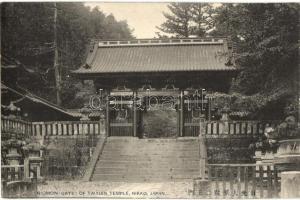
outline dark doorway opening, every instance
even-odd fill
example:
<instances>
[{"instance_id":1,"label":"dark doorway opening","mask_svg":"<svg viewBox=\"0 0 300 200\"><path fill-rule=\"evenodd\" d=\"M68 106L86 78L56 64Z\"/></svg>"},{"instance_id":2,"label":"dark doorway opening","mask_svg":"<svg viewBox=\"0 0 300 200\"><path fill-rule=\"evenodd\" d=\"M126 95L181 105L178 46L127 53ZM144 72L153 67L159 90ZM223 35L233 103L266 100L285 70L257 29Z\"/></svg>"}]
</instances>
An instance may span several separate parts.
<instances>
[{"instance_id":1,"label":"dark doorway opening","mask_svg":"<svg viewBox=\"0 0 300 200\"><path fill-rule=\"evenodd\" d=\"M178 135L178 114L176 110L174 109L155 109L153 110L147 110L143 112L142 127L142 134L143 138L176 138Z\"/></svg>"}]
</instances>

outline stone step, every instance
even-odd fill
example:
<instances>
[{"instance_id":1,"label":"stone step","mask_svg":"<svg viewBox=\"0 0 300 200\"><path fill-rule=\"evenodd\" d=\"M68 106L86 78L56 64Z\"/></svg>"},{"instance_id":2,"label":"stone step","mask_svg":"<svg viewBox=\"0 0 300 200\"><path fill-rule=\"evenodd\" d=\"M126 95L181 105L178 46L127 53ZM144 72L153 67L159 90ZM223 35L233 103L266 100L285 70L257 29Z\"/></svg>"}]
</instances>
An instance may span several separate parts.
<instances>
[{"instance_id":1,"label":"stone step","mask_svg":"<svg viewBox=\"0 0 300 200\"><path fill-rule=\"evenodd\" d=\"M126 140L108 140L110 139L106 140L111 144L118 144L126 142L133 144L139 145L142 144L149 144L156 145L165 144L169 144L173 145L175 144L179 145L183 144L194 144L198 142L198 140L192 140L188 141L180 140L154 140L138 140L134 141Z\"/></svg>"},{"instance_id":2,"label":"stone step","mask_svg":"<svg viewBox=\"0 0 300 200\"><path fill-rule=\"evenodd\" d=\"M95 170L110 170L123 171L138 170L138 171L142 170L146 170L148 169L150 171L156 170L148 167L142 167L138 165L137 165L134 167L129 168L125 166L115 167L107 167L100 165L96 167ZM188 168L181 166L172 166L168 168L164 167L160 168L159 170L177 171L199 171L199 168L196 167L192 168Z\"/></svg>"},{"instance_id":3,"label":"stone step","mask_svg":"<svg viewBox=\"0 0 300 200\"><path fill-rule=\"evenodd\" d=\"M124 137L112 136L107 138L107 141L112 142L117 141L121 141L138 142L156 142L154 143L163 142L173 142L171 143L178 142L187 142L198 141L198 138L196 137L186 137L168 138L146 138L140 139L136 137Z\"/></svg>"},{"instance_id":4,"label":"stone step","mask_svg":"<svg viewBox=\"0 0 300 200\"><path fill-rule=\"evenodd\" d=\"M105 155L101 155L100 159L104 159L107 160L111 159L116 160L127 160L140 161L145 160L162 161L175 160L179 162L181 161L198 160L199 160L199 155L188 155L190 156L182 155L178 155L174 156L168 155L121 155L107 154L103 154Z\"/></svg>"},{"instance_id":5,"label":"stone step","mask_svg":"<svg viewBox=\"0 0 300 200\"><path fill-rule=\"evenodd\" d=\"M162 176L153 176L153 174L147 176L145 175L126 175L106 174L95 174L92 180L95 181L107 181L126 182L147 182L166 181L192 181L192 179L198 177L196 176L191 176L177 175L172 176L168 175Z\"/></svg>"},{"instance_id":6,"label":"stone step","mask_svg":"<svg viewBox=\"0 0 300 200\"><path fill-rule=\"evenodd\" d=\"M140 147L138 148L148 147L165 147L170 146L168 147L188 148L190 146L197 146L198 143L197 142L185 143L131 143L129 142L127 143L132 145L130 146L129 147ZM118 142L113 143L108 143L109 147L127 147L127 145L120 142Z\"/></svg>"},{"instance_id":7,"label":"stone step","mask_svg":"<svg viewBox=\"0 0 300 200\"><path fill-rule=\"evenodd\" d=\"M195 144L179 145L172 145L168 144L160 145L150 145L146 144L142 145L143 144L137 145L131 144L132 146L123 145L118 144L112 145L113 144L109 144L105 147L108 149L113 149L117 150L124 149L137 149L141 150L152 149L166 149L179 150L177 149L184 150L198 150L199 148L200 147Z\"/></svg>"},{"instance_id":8,"label":"stone step","mask_svg":"<svg viewBox=\"0 0 300 200\"><path fill-rule=\"evenodd\" d=\"M108 175L117 177L122 178L135 177L152 178L156 178L160 177L165 178L191 178L199 176L199 173L193 172L195 173L155 173L155 174L150 172L142 173L124 173L110 172L104 173L98 172L94 174L95 177L104 175Z\"/></svg>"},{"instance_id":9,"label":"stone step","mask_svg":"<svg viewBox=\"0 0 300 200\"><path fill-rule=\"evenodd\" d=\"M106 149L102 152L102 156L104 154L114 154L133 155L159 155L157 154L164 155L175 155L173 156L180 155L188 155L192 154L194 155L198 155L200 154L200 150L190 150L192 149L187 150L173 149L175 150L163 149L144 150L134 149L122 149L118 150L110 149Z\"/></svg>"},{"instance_id":10,"label":"stone step","mask_svg":"<svg viewBox=\"0 0 300 200\"><path fill-rule=\"evenodd\" d=\"M155 154L167 154L178 155L199 154L200 150L198 149L192 149L190 148L185 150L179 149L166 149L168 148L162 149L157 148L155 149L130 149L123 148L119 149L106 149L101 153L103 154L107 153L122 154L133 154L137 155L150 154L148 155Z\"/></svg>"},{"instance_id":11,"label":"stone step","mask_svg":"<svg viewBox=\"0 0 300 200\"><path fill-rule=\"evenodd\" d=\"M132 144L139 145L144 145L142 144L151 145L161 145L166 144L175 145L179 145L194 144L199 142L196 140L191 141L177 140L139 140L135 141L117 140L111 140L113 141L108 140L109 143L113 145L115 144L119 144L127 142Z\"/></svg>"},{"instance_id":12,"label":"stone step","mask_svg":"<svg viewBox=\"0 0 300 200\"><path fill-rule=\"evenodd\" d=\"M187 140L169 139L135 139L128 139L123 138L115 139L107 138L107 140L110 144L123 143L147 144L164 144L168 143L173 144L187 144L196 143L199 141L197 140Z\"/></svg>"},{"instance_id":13,"label":"stone step","mask_svg":"<svg viewBox=\"0 0 300 200\"><path fill-rule=\"evenodd\" d=\"M118 167L124 167L131 168L136 167L136 166L141 168L145 167L158 168L190 168L195 168L199 167L199 163L197 162L190 163L186 164L166 163L156 163L146 162L138 163L120 162L116 162L113 161L109 162L99 162L97 166L102 167L109 167L109 166L117 168Z\"/></svg>"},{"instance_id":14,"label":"stone step","mask_svg":"<svg viewBox=\"0 0 300 200\"><path fill-rule=\"evenodd\" d=\"M113 172L113 174L150 174L154 175L161 174L186 174L184 173L191 174L196 174L199 172L199 168L191 168L187 169L173 168L144 168L146 167L140 168L129 168L125 169L121 167L114 167L110 168L106 167L101 167L103 168L96 168L94 172L94 174L100 174L104 173L111 174L108 172Z\"/></svg>"},{"instance_id":15,"label":"stone step","mask_svg":"<svg viewBox=\"0 0 300 200\"><path fill-rule=\"evenodd\" d=\"M184 149L180 148L141 148L143 149L134 147L129 148L123 147L125 148L104 148L106 149L102 152L117 152L115 153L128 152L145 153L157 153L163 151L166 153L170 153L175 151L179 153L186 153L190 152L195 153L199 153L200 149L198 148L189 147Z\"/></svg>"},{"instance_id":16,"label":"stone step","mask_svg":"<svg viewBox=\"0 0 300 200\"><path fill-rule=\"evenodd\" d=\"M102 162L97 164L97 167L106 167L123 168L121 167L133 168L137 166L138 166L141 168L145 167L146 168L154 168L158 169L167 168L180 168L195 169L199 169L199 163L191 163L184 165L180 165L164 163L155 164L147 163L138 163L140 164L134 163L130 163L132 164L126 163L106 162Z\"/></svg>"},{"instance_id":17,"label":"stone step","mask_svg":"<svg viewBox=\"0 0 300 200\"><path fill-rule=\"evenodd\" d=\"M191 164L195 164L199 163L199 160L193 159L188 160L188 159L183 160L169 159L168 160L164 159L160 160L150 159L137 160L131 159L115 159L111 158L107 159L101 158L103 159L98 162L99 164L104 163L117 164L117 163L121 164L136 165L163 165L161 164L170 165L183 165L188 166Z\"/></svg>"},{"instance_id":18,"label":"stone step","mask_svg":"<svg viewBox=\"0 0 300 200\"><path fill-rule=\"evenodd\" d=\"M199 172L199 146L198 141L193 138L184 140L182 139L139 139L128 137L121 138L119 137L108 138L107 142L95 168L92 180L95 181L99 180L133 182L177 181L192 180L193 177L197 177Z\"/></svg>"},{"instance_id":19,"label":"stone step","mask_svg":"<svg viewBox=\"0 0 300 200\"><path fill-rule=\"evenodd\" d=\"M117 163L126 164L136 164L134 165L141 164L146 164L153 163L153 164L157 163L176 164L180 165L185 164L187 165L195 163L199 163L199 159L197 158L190 158L192 159L186 158L178 159L174 158L164 159L159 158L153 159L136 159L132 158L132 159L124 157L121 159L120 157L119 159L110 157L108 158L101 157L99 163L103 163L108 162L113 163L111 162Z\"/></svg>"},{"instance_id":20,"label":"stone step","mask_svg":"<svg viewBox=\"0 0 300 200\"><path fill-rule=\"evenodd\" d=\"M121 167L100 167L102 166L95 168L94 174L104 173L107 174L127 174L125 173L132 174L176 174L195 174L199 173L199 168L160 168L158 169L154 168L150 168L142 167L144 168L136 167L129 168Z\"/></svg>"}]
</instances>

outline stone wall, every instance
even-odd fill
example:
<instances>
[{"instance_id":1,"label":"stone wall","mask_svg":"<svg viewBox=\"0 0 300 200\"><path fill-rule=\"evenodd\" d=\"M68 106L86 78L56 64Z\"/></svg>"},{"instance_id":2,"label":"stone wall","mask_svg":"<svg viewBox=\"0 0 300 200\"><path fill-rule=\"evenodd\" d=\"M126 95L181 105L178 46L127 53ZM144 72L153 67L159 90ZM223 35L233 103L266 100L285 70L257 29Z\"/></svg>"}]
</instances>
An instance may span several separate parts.
<instances>
[{"instance_id":1,"label":"stone wall","mask_svg":"<svg viewBox=\"0 0 300 200\"><path fill-rule=\"evenodd\" d=\"M243 137L245 138L207 138L206 143L207 147L208 161L210 163L252 163L256 161L253 158L254 154L254 150L249 149L249 146L255 139L247 137Z\"/></svg>"},{"instance_id":2,"label":"stone wall","mask_svg":"<svg viewBox=\"0 0 300 200\"><path fill-rule=\"evenodd\" d=\"M280 197L283 198L299 198L300 196L300 171L290 171L288 172L282 172L281 175L281 192Z\"/></svg>"},{"instance_id":3,"label":"stone wall","mask_svg":"<svg viewBox=\"0 0 300 200\"><path fill-rule=\"evenodd\" d=\"M57 137L47 138L44 142L46 146L46 150L44 153L43 158L44 158L42 174L46 179L53 179L57 180L64 179L62 180L71 179L80 179L84 175L85 169L92 155L94 149L99 139L100 138L95 136L89 135L91 136L79 136Z\"/></svg>"}]
</instances>

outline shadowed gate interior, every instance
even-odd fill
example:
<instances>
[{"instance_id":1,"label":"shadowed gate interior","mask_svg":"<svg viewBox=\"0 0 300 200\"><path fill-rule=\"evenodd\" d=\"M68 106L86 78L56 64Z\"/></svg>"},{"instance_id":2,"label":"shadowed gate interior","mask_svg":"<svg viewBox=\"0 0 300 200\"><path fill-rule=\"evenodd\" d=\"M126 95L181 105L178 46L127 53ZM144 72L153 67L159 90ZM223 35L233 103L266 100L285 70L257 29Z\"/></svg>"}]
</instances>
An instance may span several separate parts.
<instances>
[{"instance_id":1,"label":"shadowed gate interior","mask_svg":"<svg viewBox=\"0 0 300 200\"><path fill-rule=\"evenodd\" d=\"M149 97L145 97L145 108L143 112L141 121L142 127L142 136L145 138L164 138L169 137L173 138L178 136L179 123L178 122L179 118L179 114L178 109L176 109L177 105L177 101L176 97L170 96L153 96Z\"/></svg>"}]
</instances>

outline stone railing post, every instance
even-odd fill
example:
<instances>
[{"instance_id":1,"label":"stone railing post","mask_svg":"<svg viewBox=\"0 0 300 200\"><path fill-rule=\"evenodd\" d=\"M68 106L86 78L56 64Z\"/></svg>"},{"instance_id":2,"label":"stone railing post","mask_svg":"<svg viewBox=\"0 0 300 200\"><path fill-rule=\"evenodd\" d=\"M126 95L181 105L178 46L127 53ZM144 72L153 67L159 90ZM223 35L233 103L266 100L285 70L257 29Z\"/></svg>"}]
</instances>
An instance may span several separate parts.
<instances>
[{"instance_id":1,"label":"stone railing post","mask_svg":"<svg viewBox=\"0 0 300 200\"><path fill-rule=\"evenodd\" d=\"M204 136L200 134L199 137L199 163L200 171L199 178L203 180L207 178L206 173L207 157L207 151L206 147L205 140Z\"/></svg>"},{"instance_id":2,"label":"stone railing post","mask_svg":"<svg viewBox=\"0 0 300 200\"><path fill-rule=\"evenodd\" d=\"M100 127L100 137L103 138L106 136L106 118L104 114L102 112L100 115L99 125Z\"/></svg>"},{"instance_id":3,"label":"stone railing post","mask_svg":"<svg viewBox=\"0 0 300 200\"><path fill-rule=\"evenodd\" d=\"M207 151L205 139L205 132L203 132L203 130L205 131L205 127L206 125L204 121L204 119L200 120L200 131L198 139L199 143L199 178L194 179L193 194L193 195L197 195L201 197L206 197L209 195L210 187L210 186L207 174Z\"/></svg>"},{"instance_id":4,"label":"stone railing post","mask_svg":"<svg viewBox=\"0 0 300 200\"><path fill-rule=\"evenodd\" d=\"M26 157L24 159L24 176L25 180L29 180L30 178L30 164L28 155L26 155Z\"/></svg>"},{"instance_id":5,"label":"stone railing post","mask_svg":"<svg viewBox=\"0 0 300 200\"><path fill-rule=\"evenodd\" d=\"M229 132L229 110L230 112L229 108L225 107L227 108L222 109L221 114L222 112L221 122L224 125L222 133L224 134L228 134Z\"/></svg>"}]
</instances>

